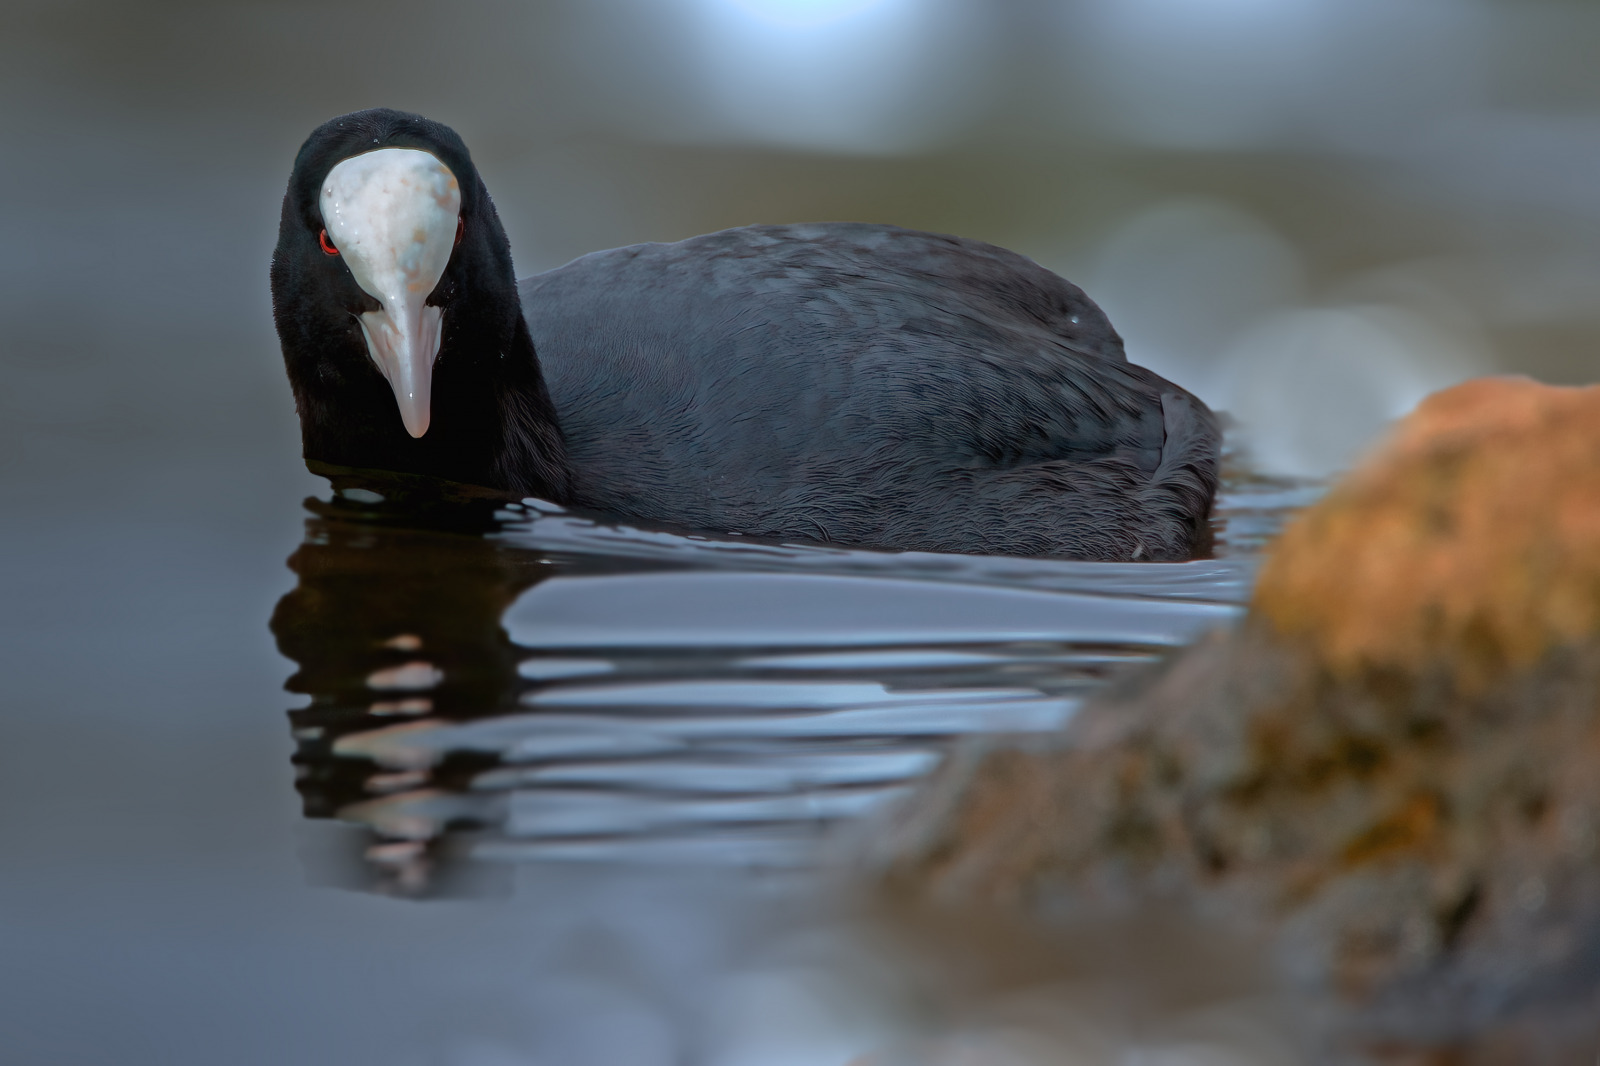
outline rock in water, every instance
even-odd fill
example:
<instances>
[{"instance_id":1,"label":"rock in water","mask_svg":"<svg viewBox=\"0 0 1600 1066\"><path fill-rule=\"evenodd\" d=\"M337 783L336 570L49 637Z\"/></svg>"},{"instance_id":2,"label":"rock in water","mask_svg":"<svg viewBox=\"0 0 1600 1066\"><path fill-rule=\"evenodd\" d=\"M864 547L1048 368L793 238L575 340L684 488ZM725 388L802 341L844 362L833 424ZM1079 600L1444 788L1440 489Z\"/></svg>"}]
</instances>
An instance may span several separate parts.
<instances>
[{"instance_id":1,"label":"rock in water","mask_svg":"<svg viewBox=\"0 0 1600 1066\"><path fill-rule=\"evenodd\" d=\"M1471 687L1537 662L1556 649L1592 641L1600 628L1600 387L1555 388L1524 379L1484 378L1433 395L1402 423L1385 448L1283 533L1263 568L1253 606L1259 616L1284 636L1314 647L1321 663L1342 676L1388 671L1416 673L1434 663L1446 666L1459 684Z\"/></svg>"},{"instance_id":2,"label":"rock in water","mask_svg":"<svg viewBox=\"0 0 1600 1066\"><path fill-rule=\"evenodd\" d=\"M1400 425L1386 444L1287 529L1267 558L1247 619L1106 690L1057 739L959 750L883 844L889 886L916 899L1022 906L1053 914L1171 903L1270 930L1282 973L1313 1009L1316 1055L1331 1062L1593 1063L1600 1048L1600 476L1600 388L1554 388L1519 379L1480 379L1433 396Z\"/></svg>"}]
</instances>

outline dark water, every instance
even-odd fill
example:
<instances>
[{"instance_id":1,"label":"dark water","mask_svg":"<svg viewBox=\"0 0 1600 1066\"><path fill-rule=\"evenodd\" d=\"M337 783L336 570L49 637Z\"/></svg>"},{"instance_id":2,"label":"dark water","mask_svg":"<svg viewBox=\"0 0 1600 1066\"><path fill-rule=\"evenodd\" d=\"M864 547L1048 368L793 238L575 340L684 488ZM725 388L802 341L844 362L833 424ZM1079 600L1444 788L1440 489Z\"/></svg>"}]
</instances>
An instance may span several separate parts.
<instances>
[{"instance_id":1,"label":"dark water","mask_svg":"<svg viewBox=\"0 0 1600 1066\"><path fill-rule=\"evenodd\" d=\"M876 553L695 538L618 528L534 506L438 500L422 483L334 476L335 491L310 501L305 541L289 561L299 585L279 602L271 624L281 652L300 666L287 686L310 702L290 712L297 782L307 815L365 828L341 868L345 883L413 895L485 883L486 867L532 861L807 869L838 826L878 810L935 766L952 737L1056 730L1109 674L1233 619L1244 597L1259 539L1313 489L1237 477L1220 506L1218 557L1179 565L1089 564L1062 561Z\"/></svg>"},{"instance_id":2,"label":"dark water","mask_svg":"<svg viewBox=\"0 0 1600 1066\"><path fill-rule=\"evenodd\" d=\"M1217 558L1182 565L1119 565L853 552L625 530L530 505L448 497L426 483L341 477L305 503L304 537L287 562L294 584L252 624L274 638L288 666L247 666L228 559L210 559L174 525L153 531L171 559L135 542L138 571L127 573L114 549L48 546L135 610L78 630L100 639L101 674L55 670L46 650L9 671L29 700L6 736L10 869L0 884L6 1062L566 1064L1054 1061L1084 1040L1121 1055L1128 1026L1106 1029L1094 997L1056 987L1058 966L1083 955L1083 943L1051 945L1036 931L944 945L944 928L916 938L918 954L854 907L830 864L830 846L902 793L962 734L1056 729L1107 675L1236 615L1261 540L1317 489L1234 475L1219 506ZM1241 1063L1283 1061L1278 1018L1247 998L1139 1026L1141 1046ZM1010 973L1001 1028L978 954ZM1100 949L1126 960L1149 929L1109 933ZM955 1052L924 1049L928 1035L957 1033ZM268 692L288 675L288 719Z\"/></svg>"},{"instance_id":3,"label":"dark water","mask_svg":"<svg viewBox=\"0 0 1600 1066\"><path fill-rule=\"evenodd\" d=\"M1220 507L1218 559L1188 564L1115 566L1004 559L898 556L702 540L616 529L561 514L422 498L400 485L324 487L298 515L292 483L239 485L226 453L146 469L128 483L73 498L118 520L76 532L52 513L7 512L5 534L22 567L6 589L8 707L0 747L0 1001L1 1063L391 1063L442 1066L668 1064L837 1066L941 1032L992 1031L993 997L949 981L977 969L970 944L942 948L954 962L920 961L855 909L830 873L828 847L928 770L953 737L977 731L1054 729L1107 673L1228 619L1238 609L1261 538L1315 490L1234 477ZM1060 1062L1062 1040L1093 1038L1111 1050L1095 1000L1052 984L1083 945L1052 946L1033 930L981 948L1024 970L1002 1012L1028 1048L963 1060L913 1052L859 1062ZM1272 1027L1230 1000L1227 1013L1184 1014L1141 1044L1189 1048L1216 1018L1260 1041ZM1126 958L1143 929L1110 938L1112 957ZM1268 1053L1210 1061L1283 1062ZM1062 1019L1089 1019L1056 1041Z\"/></svg>"}]
</instances>

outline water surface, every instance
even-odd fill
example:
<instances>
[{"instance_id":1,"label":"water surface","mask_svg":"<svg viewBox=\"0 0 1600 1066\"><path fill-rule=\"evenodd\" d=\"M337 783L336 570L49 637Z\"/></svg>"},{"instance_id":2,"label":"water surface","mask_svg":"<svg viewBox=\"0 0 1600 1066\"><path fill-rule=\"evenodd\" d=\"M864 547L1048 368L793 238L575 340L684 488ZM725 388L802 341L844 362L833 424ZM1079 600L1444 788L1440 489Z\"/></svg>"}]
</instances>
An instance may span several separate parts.
<instances>
[{"instance_id":1,"label":"water surface","mask_svg":"<svg viewBox=\"0 0 1600 1066\"><path fill-rule=\"evenodd\" d=\"M305 540L289 561L299 584L279 602L272 624L281 651L300 666L287 686L311 702L290 712L297 782L308 815L364 828L354 884L415 895L447 888L464 863L573 862L804 869L815 865L831 831L900 797L963 735L1057 730L1108 676L1232 620L1241 608L1262 538L1315 487L1234 475L1218 507L1216 557L1179 564L1122 564L858 551L678 535L611 526L530 501L437 500L424 483L338 474L328 495L310 500Z\"/></svg>"}]
</instances>

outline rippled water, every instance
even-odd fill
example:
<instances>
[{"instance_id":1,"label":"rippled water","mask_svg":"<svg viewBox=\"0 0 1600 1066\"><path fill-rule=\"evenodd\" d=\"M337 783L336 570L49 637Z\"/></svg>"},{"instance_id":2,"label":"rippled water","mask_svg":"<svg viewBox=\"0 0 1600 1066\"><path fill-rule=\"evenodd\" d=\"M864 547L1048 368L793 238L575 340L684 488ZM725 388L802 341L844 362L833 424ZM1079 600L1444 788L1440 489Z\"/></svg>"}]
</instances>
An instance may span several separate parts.
<instances>
[{"instance_id":1,"label":"rippled water","mask_svg":"<svg viewBox=\"0 0 1600 1066\"><path fill-rule=\"evenodd\" d=\"M271 623L281 651L300 666L287 686L310 702L290 712L298 786L308 815L364 827L357 883L412 895L448 888L464 866L541 860L792 868L813 866L831 829L888 803L936 765L951 739L968 734L1057 730L1111 673L1231 620L1244 602L1259 544L1315 487L1233 475L1218 505L1215 558L1180 564L1119 564L865 552L693 537L609 526L538 505L440 497L438 486L332 471L332 495L310 501L305 541L289 561L299 584L280 601Z\"/></svg>"}]
</instances>

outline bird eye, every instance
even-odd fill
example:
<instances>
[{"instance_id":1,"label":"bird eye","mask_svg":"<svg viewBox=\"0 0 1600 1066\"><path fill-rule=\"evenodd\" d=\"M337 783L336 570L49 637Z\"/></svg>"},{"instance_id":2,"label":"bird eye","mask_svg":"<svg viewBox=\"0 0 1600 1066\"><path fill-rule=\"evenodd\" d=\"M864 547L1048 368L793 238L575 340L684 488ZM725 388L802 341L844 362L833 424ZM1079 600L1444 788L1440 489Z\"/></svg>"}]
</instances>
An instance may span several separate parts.
<instances>
[{"instance_id":1,"label":"bird eye","mask_svg":"<svg viewBox=\"0 0 1600 1066\"><path fill-rule=\"evenodd\" d=\"M331 256L336 256L340 254L338 250L329 240L326 229L322 229L319 234L319 244L324 253Z\"/></svg>"},{"instance_id":2,"label":"bird eye","mask_svg":"<svg viewBox=\"0 0 1600 1066\"><path fill-rule=\"evenodd\" d=\"M459 245L463 237L464 229L464 219L458 215L458 223L454 243L455 247Z\"/></svg>"}]
</instances>

